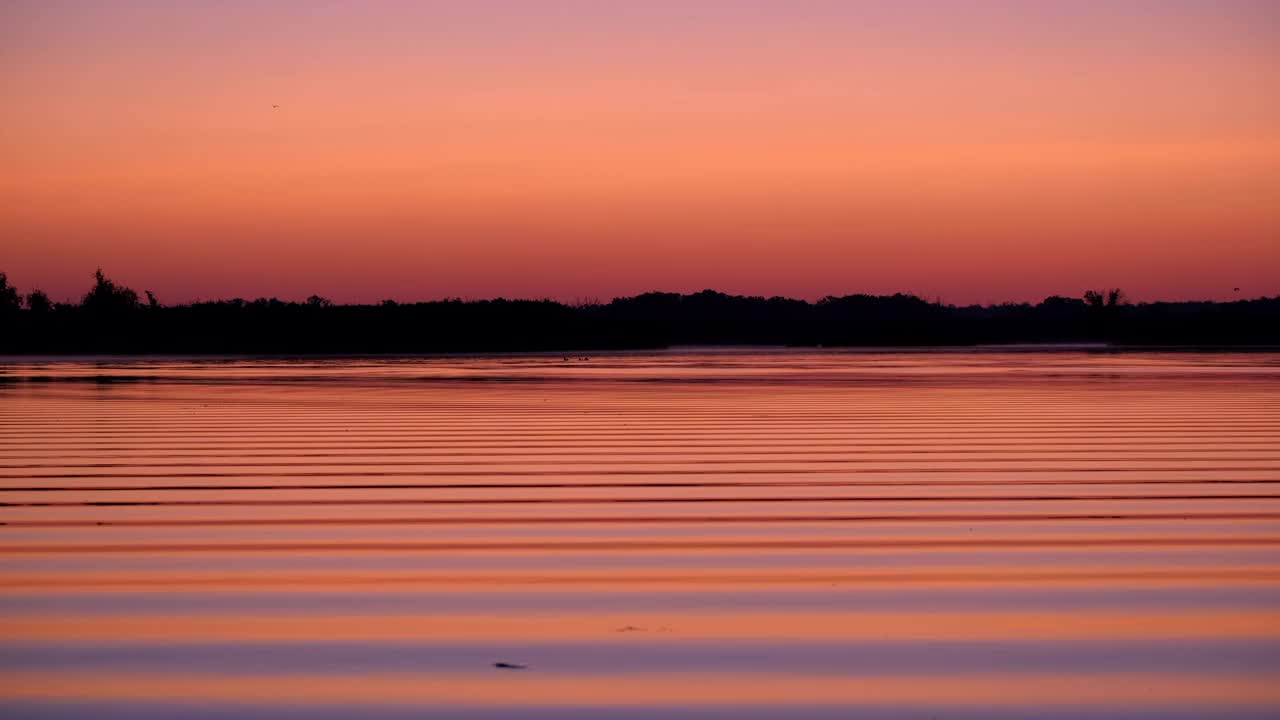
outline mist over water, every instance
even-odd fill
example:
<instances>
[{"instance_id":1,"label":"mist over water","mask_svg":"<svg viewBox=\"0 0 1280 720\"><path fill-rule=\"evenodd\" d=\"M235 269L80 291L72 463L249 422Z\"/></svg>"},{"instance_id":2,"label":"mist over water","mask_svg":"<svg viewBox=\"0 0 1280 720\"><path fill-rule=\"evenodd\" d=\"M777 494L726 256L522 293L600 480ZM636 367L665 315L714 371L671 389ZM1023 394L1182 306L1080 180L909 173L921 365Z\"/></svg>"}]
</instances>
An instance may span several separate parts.
<instances>
[{"instance_id":1,"label":"mist over water","mask_svg":"<svg viewBox=\"0 0 1280 720\"><path fill-rule=\"evenodd\" d=\"M528 718L1106 718L1275 717L1280 701L1280 354L914 351L681 350L658 353L359 359L0 359L0 714L7 717Z\"/></svg>"}]
</instances>

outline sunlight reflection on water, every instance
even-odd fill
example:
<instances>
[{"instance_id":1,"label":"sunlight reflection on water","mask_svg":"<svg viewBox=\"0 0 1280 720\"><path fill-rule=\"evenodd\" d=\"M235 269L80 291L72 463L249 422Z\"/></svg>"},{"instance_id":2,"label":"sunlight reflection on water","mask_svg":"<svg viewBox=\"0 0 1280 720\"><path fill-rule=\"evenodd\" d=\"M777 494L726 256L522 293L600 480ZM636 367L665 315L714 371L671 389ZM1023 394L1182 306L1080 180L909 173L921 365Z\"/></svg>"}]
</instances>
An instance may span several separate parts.
<instances>
[{"instance_id":1,"label":"sunlight reflection on water","mask_svg":"<svg viewBox=\"0 0 1280 720\"><path fill-rule=\"evenodd\" d=\"M1280 354L716 350L600 354L582 360L540 355L421 358L0 360L0 711L11 717L1029 717L1269 717L1280 708Z\"/></svg>"}]
</instances>

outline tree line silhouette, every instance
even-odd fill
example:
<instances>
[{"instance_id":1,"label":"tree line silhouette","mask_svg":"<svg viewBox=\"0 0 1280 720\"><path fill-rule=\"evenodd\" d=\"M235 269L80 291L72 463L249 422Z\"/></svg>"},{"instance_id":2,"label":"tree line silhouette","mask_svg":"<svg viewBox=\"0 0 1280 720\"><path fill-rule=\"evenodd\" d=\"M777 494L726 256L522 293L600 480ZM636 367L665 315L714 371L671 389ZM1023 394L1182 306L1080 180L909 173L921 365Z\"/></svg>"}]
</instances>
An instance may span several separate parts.
<instances>
[{"instance_id":1,"label":"tree line silhouette","mask_svg":"<svg viewBox=\"0 0 1280 720\"><path fill-rule=\"evenodd\" d=\"M691 294L652 292L602 303L567 304L546 300L445 300L411 303L383 302L376 305L337 305L316 294L301 303L262 298L222 300L165 306L148 290L143 296L110 280L100 269L79 304L57 303L37 289L23 296L0 272L0 353L393 353L639 349L695 344L818 346L903 346L1020 343L1107 343L1127 345L1239 346L1280 345L1280 296L1230 302L1173 302L1129 303L1120 289L1086 291L1082 298L1050 297L1037 304L948 305L905 294L832 296L813 302L782 297L736 296L708 290Z\"/></svg>"}]
</instances>

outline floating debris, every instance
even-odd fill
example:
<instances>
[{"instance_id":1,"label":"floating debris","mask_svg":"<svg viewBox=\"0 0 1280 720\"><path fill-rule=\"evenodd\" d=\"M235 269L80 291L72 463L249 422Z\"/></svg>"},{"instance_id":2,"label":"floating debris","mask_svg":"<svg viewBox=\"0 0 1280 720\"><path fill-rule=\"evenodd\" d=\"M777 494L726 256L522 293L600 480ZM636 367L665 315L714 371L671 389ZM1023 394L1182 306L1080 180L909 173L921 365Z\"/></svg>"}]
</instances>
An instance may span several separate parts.
<instances>
[{"instance_id":1,"label":"floating debris","mask_svg":"<svg viewBox=\"0 0 1280 720\"><path fill-rule=\"evenodd\" d=\"M655 632L662 633L671 632L671 628L666 626L659 626L653 629L630 625L628 625L615 629L615 632L621 633L628 632Z\"/></svg>"}]
</instances>

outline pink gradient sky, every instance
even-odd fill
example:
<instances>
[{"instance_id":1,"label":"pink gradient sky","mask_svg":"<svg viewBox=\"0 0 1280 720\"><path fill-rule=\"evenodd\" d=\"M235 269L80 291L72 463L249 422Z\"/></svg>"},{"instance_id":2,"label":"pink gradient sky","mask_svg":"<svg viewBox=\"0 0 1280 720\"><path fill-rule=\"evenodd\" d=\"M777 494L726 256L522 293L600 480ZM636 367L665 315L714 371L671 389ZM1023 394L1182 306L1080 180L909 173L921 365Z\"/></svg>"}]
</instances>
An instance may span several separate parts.
<instances>
[{"instance_id":1,"label":"pink gradient sky","mask_svg":"<svg viewBox=\"0 0 1280 720\"><path fill-rule=\"evenodd\" d=\"M472 0L468 2L101 2L5 2L0 8L0 266L23 290L39 286L60 300L81 294L99 264L118 280L173 303L197 298L325 295L340 301L496 296L609 297L655 289L799 296L905 291L955 302L1022 300L1116 284L1138 299L1222 298L1280 294L1280 2L1217 0L891 2L670 0L631 2Z\"/></svg>"}]
</instances>

